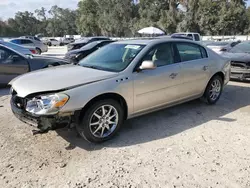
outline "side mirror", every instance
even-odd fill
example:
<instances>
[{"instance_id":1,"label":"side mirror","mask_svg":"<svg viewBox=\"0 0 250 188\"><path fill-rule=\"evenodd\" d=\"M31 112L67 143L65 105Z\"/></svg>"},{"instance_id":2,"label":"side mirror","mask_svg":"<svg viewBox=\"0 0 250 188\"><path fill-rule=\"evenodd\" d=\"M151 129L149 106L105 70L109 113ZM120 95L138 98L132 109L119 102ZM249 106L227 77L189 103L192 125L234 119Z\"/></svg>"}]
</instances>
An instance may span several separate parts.
<instances>
[{"instance_id":1,"label":"side mirror","mask_svg":"<svg viewBox=\"0 0 250 188\"><path fill-rule=\"evenodd\" d=\"M141 70L152 70L156 68L156 66L153 61L143 61L140 67L138 68Z\"/></svg>"}]
</instances>

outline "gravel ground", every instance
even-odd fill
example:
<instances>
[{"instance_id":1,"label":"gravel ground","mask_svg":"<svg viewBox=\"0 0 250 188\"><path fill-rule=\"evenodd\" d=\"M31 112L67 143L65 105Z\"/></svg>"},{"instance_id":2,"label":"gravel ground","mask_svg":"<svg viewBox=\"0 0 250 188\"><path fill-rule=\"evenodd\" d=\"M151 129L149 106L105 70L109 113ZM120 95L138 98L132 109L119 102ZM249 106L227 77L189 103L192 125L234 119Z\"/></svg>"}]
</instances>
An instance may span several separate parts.
<instances>
[{"instance_id":1,"label":"gravel ground","mask_svg":"<svg viewBox=\"0 0 250 188\"><path fill-rule=\"evenodd\" d=\"M250 83L230 82L217 105L209 106L197 100L171 108L127 121L118 135L112 140L100 145L90 144L78 137L74 130L63 129L56 131L52 131L47 134L33 136L31 132L33 128L17 120L12 114L9 103L8 89L0 90L0 187L12 187L35 188L45 187L72 188L88 187L92 188L99 187L136 187L140 188L155 187L183 187L187 188L206 187L242 187L250 187L250 105Z\"/></svg>"}]
</instances>

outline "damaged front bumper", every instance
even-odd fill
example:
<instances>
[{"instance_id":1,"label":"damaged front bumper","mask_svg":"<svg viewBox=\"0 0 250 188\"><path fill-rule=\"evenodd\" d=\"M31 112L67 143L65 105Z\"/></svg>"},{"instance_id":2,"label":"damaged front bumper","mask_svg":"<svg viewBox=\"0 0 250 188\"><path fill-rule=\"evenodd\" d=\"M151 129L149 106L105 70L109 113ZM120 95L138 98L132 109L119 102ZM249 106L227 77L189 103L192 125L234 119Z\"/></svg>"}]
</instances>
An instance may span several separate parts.
<instances>
[{"instance_id":1,"label":"damaged front bumper","mask_svg":"<svg viewBox=\"0 0 250 188\"><path fill-rule=\"evenodd\" d=\"M230 78L233 79L246 80L250 80L250 68L249 64L244 62L240 62L232 61L231 64L231 74Z\"/></svg>"},{"instance_id":2,"label":"damaged front bumper","mask_svg":"<svg viewBox=\"0 0 250 188\"><path fill-rule=\"evenodd\" d=\"M25 99L14 96L12 96L11 101L11 107L12 111L17 118L23 122L37 128L38 130L42 132L46 132L50 130L54 130L68 126L69 126L74 122L75 116L76 118L75 113L70 113L64 114L58 115L60 114L54 115L41 115L43 116L32 114L30 113L25 110L25 103L26 105Z\"/></svg>"},{"instance_id":3,"label":"damaged front bumper","mask_svg":"<svg viewBox=\"0 0 250 188\"><path fill-rule=\"evenodd\" d=\"M231 79L247 80L250 80L250 69L236 68L232 68L231 71L231 77L230 75Z\"/></svg>"}]
</instances>

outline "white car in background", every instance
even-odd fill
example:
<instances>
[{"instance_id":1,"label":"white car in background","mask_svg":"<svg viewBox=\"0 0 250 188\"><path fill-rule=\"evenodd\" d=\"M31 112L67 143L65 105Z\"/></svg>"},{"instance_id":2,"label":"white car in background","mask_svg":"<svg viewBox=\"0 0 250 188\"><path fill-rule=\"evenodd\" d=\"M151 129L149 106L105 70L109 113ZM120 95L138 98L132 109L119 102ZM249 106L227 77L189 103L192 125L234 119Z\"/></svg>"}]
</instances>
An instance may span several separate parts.
<instances>
[{"instance_id":1,"label":"white car in background","mask_svg":"<svg viewBox=\"0 0 250 188\"><path fill-rule=\"evenodd\" d=\"M35 47L36 50L38 54L40 54L44 52L47 52L48 50L48 46L44 44L40 41L24 38L15 38L17 39L12 39L8 42L11 42L22 46L31 47Z\"/></svg>"},{"instance_id":2,"label":"white car in background","mask_svg":"<svg viewBox=\"0 0 250 188\"><path fill-rule=\"evenodd\" d=\"M189 32L185 33L174 33L170 36L175 37L187 37L194 41L201 41L201 37L199 33L194 33Z\"/></svg>"},{"instance_id":3,"label":"white car in background","mask_svg":"<svg viewBox=\"0 0 250 188\"><path fill-rule=\"evenodd\" d=\"M24 38L33 40L40 41L41 43L41 41L38 37L32 36L22 36L18 38Z\"/></svg>"},{"instance_id":4,"label":"white car in background","mask_svg":"<svg viewBox=\"0 0 250 188\"><path fill-rule=\"evenodd\" d=\"M49 39L47 42L48 46L60 46L63 44L61 42L53 38Z\"/></svg>"}]
</instances>

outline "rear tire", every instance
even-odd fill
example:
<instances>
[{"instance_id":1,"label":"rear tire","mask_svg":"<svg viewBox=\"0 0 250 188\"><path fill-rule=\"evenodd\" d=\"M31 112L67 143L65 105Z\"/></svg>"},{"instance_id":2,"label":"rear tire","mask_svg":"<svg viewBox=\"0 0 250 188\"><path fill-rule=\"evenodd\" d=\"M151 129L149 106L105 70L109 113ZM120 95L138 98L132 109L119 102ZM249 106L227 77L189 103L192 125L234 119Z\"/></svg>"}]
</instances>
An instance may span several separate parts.
<instances>
[{"instance_id":1,"label":"rear tire","mask_svg":"<svg viewBox=\"0 0 250 188\"><path fill-rule=\"evenodd\" d=\"M216 103L219 99L221 95L223 88L223 82L222 78L218 75L215 75L209 82L207 86L204 94L203 97L206 103L212 105Z\"/></svg>"},{"instance_id":2,"label":"rear tire","mask_svg":"<svg viewBox=\"0 0 250 188\"><path fill-rule=\"evenodd\" d=\"M84 113L81 121L76 127L77 130L80 135L86 140L90 142L98 143L106 141L112 138L117 132L120 128L124 120L124 112L120 104L116 101L112 99L105 99L96 102L89 107Z\"/></svg>"}]
</instances>

